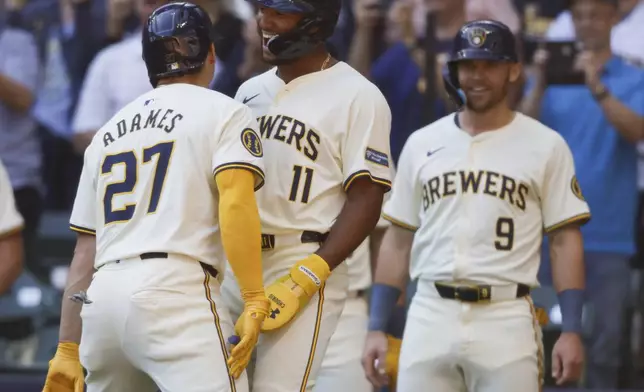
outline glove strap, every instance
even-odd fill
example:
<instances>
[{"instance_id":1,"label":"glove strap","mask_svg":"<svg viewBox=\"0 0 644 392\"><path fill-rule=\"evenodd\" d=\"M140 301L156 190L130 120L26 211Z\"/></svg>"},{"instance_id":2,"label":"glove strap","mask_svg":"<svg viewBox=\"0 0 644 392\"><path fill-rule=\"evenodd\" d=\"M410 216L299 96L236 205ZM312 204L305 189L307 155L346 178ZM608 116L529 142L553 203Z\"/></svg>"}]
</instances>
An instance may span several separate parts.
<instances>
[{"instance_id":1,"label":"glove strap","mask_svg":"<svg viewBox=\"0 0 644 392\"><path fill-rule=\"evenodd\" d=\"M316 293L329 276L331 272L328 263L320 256L316 254L311 254L305 259L297 263L291 268L290 275L291 279L304 290L309 297Z\"/></svg>"}]
</instances>

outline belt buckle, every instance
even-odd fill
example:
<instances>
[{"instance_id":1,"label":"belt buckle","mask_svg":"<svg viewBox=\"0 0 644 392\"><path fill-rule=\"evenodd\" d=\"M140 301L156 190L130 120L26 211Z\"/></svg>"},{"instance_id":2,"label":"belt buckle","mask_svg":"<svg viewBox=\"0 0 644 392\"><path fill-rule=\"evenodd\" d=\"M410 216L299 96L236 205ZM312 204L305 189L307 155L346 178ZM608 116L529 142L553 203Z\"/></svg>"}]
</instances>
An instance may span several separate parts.
<instances>
[{"instance_id":1,"label":"belt buckle","mask_svg":"<svg viewBox=\"0 0 644 392\"><path fill-rule=\"evenodd\" d=\"M455 287L454 296L457 300L464 302L478 302L480 297L479 289L474 288L466 286L460 286L460 285ZM476 292L476 298L474 299L470 297L470 293Z\"/></svg>"}]
</instances>

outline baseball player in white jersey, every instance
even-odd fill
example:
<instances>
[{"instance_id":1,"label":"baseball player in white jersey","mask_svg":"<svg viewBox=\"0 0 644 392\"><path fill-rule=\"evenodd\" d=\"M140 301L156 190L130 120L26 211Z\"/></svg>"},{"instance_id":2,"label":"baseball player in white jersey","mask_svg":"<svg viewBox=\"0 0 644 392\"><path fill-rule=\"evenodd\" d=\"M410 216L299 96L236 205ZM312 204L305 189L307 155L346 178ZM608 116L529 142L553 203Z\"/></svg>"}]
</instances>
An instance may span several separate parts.
<instances>
[{"instance_id":1,"label":"baseball player in white jersey","mask_svg":"<svg viewBox=\"0 0 644 392\"><path fill-rule=\"evenodd\" d=\"M23 259L23 248L21 231L23 227L24 222L16 207L12 187L8 175L4 166L0 160L0 296L9 290L22 271Z\"/></svg>"},{"instance_id":2,"label":"baseball player in white jersey","mask_svg":"<svg viewBox=\"0 0 644 392\"><path fill-rule=\"evenodd\" d=\"M232 392L249 390L245 370L270 304L264 293L261 272L261 224L253 192L263 185L262 145L251 110L241 104L207 88L215 64L211 22L204 10L190 3L170 3L153 12L143 32L143 53L153 90L128 104L100 129L85 152L84 166L69 225L79 236L65 294L60 331L60 343L46 379L45 392L83 391L83 366L87 371L88 392ZM235 326L219 295L227 257L235 273L245 306ZM241 338L228 352L226 337L235 334Z\"/></svg>"},{"instance_id":3,"label":"baseball player in white jersey","mask_svg":"<svg viewBox=\"0 0 644 392\"><path fill-rule=\"evenodd\" d=\"M255 0L259 33L262 39L264 60L276 67L244 83L235 98L250 106L257 118L265 151L265 167L268 186L257 193L262 225L264 280L272 311L262 326L264 333L257 347L251 386L254 392L312 391L325 349L337 324L349 292L347 270L344 261L372 231L379 219L384 194L390 187L389 147L390 111L384 98L375 86L345 63L334 60L323 45L334 29L340 9L340 0ZM240 310L235 280L227 278L222 286L225 298L236 311Z\"/></svg>"},{"instance_id":4,"label":"baseball player in white jersey","mask_svg":"<svg viewBox=\"0 0 644 392\"><path fill-rule=\"evenodd\" d=\"M397 391L461 392L540 391L543 377L543 358L541 334L529 290L538 285L537 276L543 231L549 235L555 283L563 316L562 333L553 350L553 377L560 383L577 380L581 372L583 353L580 337L584 276L580 225L589 219L589 210L577 183L572 155L564 140L555 132L540 123L509 108L507 101L508 86L521 75L514 38L507 26L495 21L475 21L464 25L457 35L449 68L448 87L457 101L456 89L460 88L465 96L466 106L457 113L445 117L411 135L402 151L391 197L384 209L384 216L392 223L383 240L373 287L369 329L363 362L368 377L377 387L385 383L381 366L387 348L383 328L409 274L418 281L418 287L409 309L400 355Z\"/></svg>"}]
</instances>

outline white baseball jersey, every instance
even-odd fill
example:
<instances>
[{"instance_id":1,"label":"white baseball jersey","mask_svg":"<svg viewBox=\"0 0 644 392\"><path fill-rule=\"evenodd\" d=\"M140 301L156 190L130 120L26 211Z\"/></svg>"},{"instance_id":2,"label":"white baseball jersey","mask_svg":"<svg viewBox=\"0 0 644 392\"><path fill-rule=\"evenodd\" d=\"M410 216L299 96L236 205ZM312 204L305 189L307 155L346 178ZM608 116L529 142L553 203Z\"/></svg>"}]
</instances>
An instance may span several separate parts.
<instances>
[{"instance_id":1,"label":"white baseball jersey","mask_svg":"<svg viewBox=\"0 0 644 392\"><path fill-rule=\"evenodd\" d=\"M522 283L536 287L543 231L549 232L572 222L586 222L590 217L588 205L584 200L575 175L573 158L569 148L560 135L537 121L517 112L514 120L504 128L472 136L459 128L455 114L449 115L417 131L409 137L401 154L391 197L384 208L384 216L393 223L416 231L412 247L410 271L412 278L422 277L431 281L466 280L490 284Z\"/></svg>"},{"instance_id":2,"label":"white baseball jersey","mask_svg":"<svg viewBox=\"0 0 644 392\"><path fill-rule=\"evenodd\" d=\"M85 153L84 165L70 221L72 230L97 235L96 268L107 262L151 252L164 252L186 255L220 269L225 261L218 226L218 199L214 174L229 168L245 168L255 173L257 189L263 184L262 144L256 129L256 122L249 108L217 92L187 84L172 84L154 89L138 98L116 114L95 136Z\"/></svg>"},{"instance_id":3,"label":"white baseball jersey","mask_svg":"<svg viewBox=\"0 0 644 392\"><path fill-rule=\"evenodd\" d=\"M264 232L270 234L287 234L307 230L325 233L329 230L340 212L346 199L345 191L357 177L366 176L388 188L391 184L389 139L391 114L386 100L375 86L346 63L340 62L330 68L302 76L286 84L278 77L274 68L245 82L238 90L236 99L248 105L257 118L266 156L266 174L269 185L258 192L258 202Z\"/></svg>"},{"instance_id":4,"label":"white baseball jersey","mask_svg":"<svg viewBox=\"0 0 644 392\"><path fill-rule=\"evenodd\" d=\"M13 191L8 175L4 166L0 160L0 238L14 233L22 228L24 223L22 218L16 208Z\"/></svg>"}]
</instances>

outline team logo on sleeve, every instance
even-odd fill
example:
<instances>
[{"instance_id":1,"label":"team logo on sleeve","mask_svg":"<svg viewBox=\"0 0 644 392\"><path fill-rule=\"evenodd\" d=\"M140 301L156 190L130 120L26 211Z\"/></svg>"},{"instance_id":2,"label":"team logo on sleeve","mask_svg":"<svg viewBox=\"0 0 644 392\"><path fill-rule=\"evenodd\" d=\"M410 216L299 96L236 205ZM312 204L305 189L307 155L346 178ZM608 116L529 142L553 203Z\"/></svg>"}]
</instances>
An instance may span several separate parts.
<instances>
[{"instance_id":1,"label":"team logo on sleeve","mask_svg":"<svg viewBox=\"0 0 644 392\"><path fill-rule=\"evenodd\" d=\"M241 139L242 143L247 150L250 154L256 157L263 157L263 151L262 144L260 138L254 130L250 128L247 128L242 131L241 135Z\"/></svg>"},{"instance_id":2,"label":"team logo on sleeve","mask_svg":"<svg viewBox=\"0 0 644 392\"><path fill-rule=\"evenodd\" d=\"M366 150L365 155L365 159L373 163L387 167L389 167L389 162L387 154L373 149L368 147Z\"/></svg>"},{"instance_id":3,"label":"team logo on sleeve","mask_svg":"<svg viewBox=\"0 0 644 392\"><path fill-rule=\"evenodd\" d=\"M575 175L573 175L571 182L571 189L573 194L579 199L585 202L585 198L584 198L579 184L577 179Z\"/></svg>"}]
</instances>

